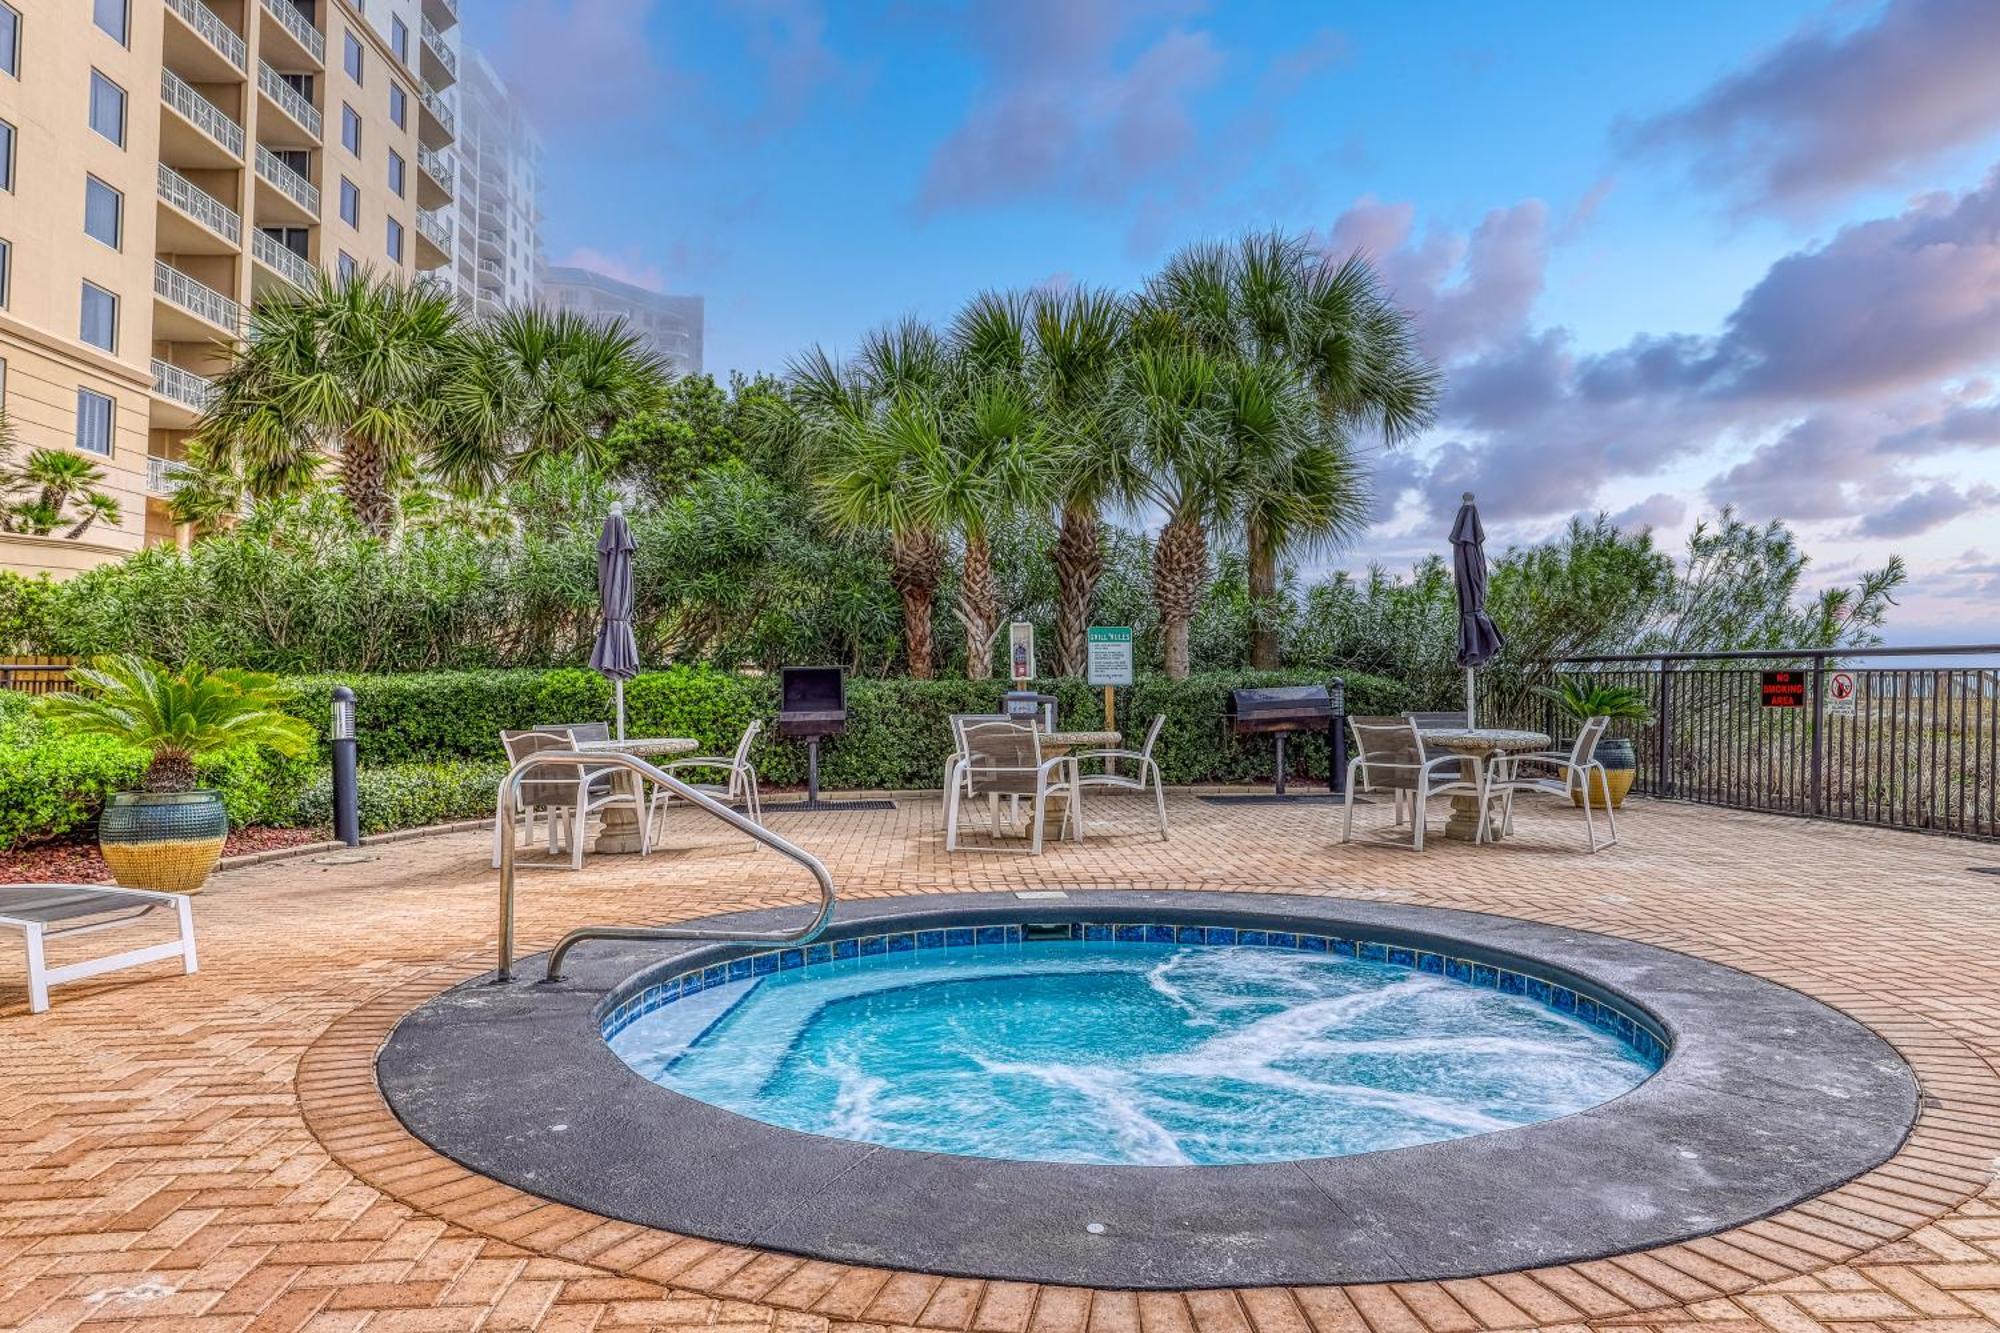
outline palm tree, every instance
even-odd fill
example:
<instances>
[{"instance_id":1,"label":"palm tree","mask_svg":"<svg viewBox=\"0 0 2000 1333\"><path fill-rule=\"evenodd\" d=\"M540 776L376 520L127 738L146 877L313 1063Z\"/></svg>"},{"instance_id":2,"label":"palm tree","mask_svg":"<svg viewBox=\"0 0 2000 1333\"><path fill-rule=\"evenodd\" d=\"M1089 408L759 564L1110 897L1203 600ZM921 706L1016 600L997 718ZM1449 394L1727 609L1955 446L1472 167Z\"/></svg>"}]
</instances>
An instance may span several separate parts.
<instances>
[{"instance_id":1,"label":"palm tree","mask_svg":"<svg viewBox=\"0 0 2000 1333\"><path fill-rule=\"evenodd\" d=\"M887 534L892 581L902 601L906 653L913 678L930 679L933 673L932 613L944 566L945 545L932 507L916 503L921 459L941 430L935 416L946 396L950 357L942 338L922 321L908 320L867 334L851 363L844 364L816 346L788 367L786 397L768 404L752 426L785 471L817 490L821 510L839 531Z\"/></svg>"},{"instance_id":2,"label":"palm tree","mask_svg":"<svg viewBox=\"0 0 2000 1333\"><path fill-rule=\"evenodd\" d=\"M380 280L362 273L343 280L323 273L315 289L263 300L253 309L248 336L216 381L215 395L193 433L218 465L236 470L253 496L294 492L315 479L327 449L336 450L341 489L358 522L372 535L387 535L395 524L397 491L421 470L442 481L478 483L493 472L492 441L445 435L440 428L440 386L460 334L460 312L450 296L431 284Z\"/></svg>"},{"instance_id":3,"label":"palm tree","mask_svg":"<svg viewBox=\"0 0 2000 1333\"><path fill-rule=\"evenodd\" d=\"M107 479L106 473L86 456L65 450L37 447L18 465L10 459L17 442L4 417L0 415L0 495L24 496L5 505L7 528L47 536L67 521L66 539L78 539L99 521L116 526L122 514L118 499L100 487Z\"/></svg>"},{"instance_id":4,"label":"palm tree","mask_svg":"<svg viewBox=\"0 0 2000 1333\"><path fill-rule=\"evenodd\" d=\"M575 456L594 468L604 465L604 439L618 422L654 405L668 381L668 367L622 319L604 321L533 306L511 310L478 324L454 341L446 354L439 394L441 470L461 480L490 481L489 471L503 461L517 473L555 456Z\"/></svg>"},{"instance_id":5,"label":"palm tree","mask_svg":"<svg viewBox=\"0 0 2000 1333\"><path fill-rule=\"evenodd\" d=\"M1315 440L1293 437L1316 452L1297 459L1276 456L1251 485L1270 494L1244 506L1249 592L1258 613L1252 636L1251 665L1262 670L1278 666L1278 633L1269 615L1278 595L1278 570L1286 560L1334 547L1364 526L1367 494L1347 443L1356 433L1373 432L1393 447L1432 424L1440 385L1438 369L1421 353L1412 317L1389 300L1372 265L1358 253L1334 264L1298 238L1272 232L1247 235L1231 246L1198 245L1178 253L1147 287L1148 322L1158 336L1188 338L1217 355L1284 365L1301 380L1320 418Z\"/></svg>"}]
</instances>

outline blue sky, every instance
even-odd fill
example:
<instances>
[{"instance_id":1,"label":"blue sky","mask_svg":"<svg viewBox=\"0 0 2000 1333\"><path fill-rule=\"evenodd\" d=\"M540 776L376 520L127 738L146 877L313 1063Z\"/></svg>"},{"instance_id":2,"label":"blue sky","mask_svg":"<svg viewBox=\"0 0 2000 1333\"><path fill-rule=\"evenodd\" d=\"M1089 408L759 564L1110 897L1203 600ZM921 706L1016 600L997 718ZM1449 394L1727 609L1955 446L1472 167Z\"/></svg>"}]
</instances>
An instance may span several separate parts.
<instances>
[{"instance_id":1,"label":"blue sky","mask_svg":"<svg viewBox=\"0 0 2000 1333\"><path fill-rule=\"evenodd\" d=\"M945 4L903 0L493 0L465 7L468 41L487 49L527 102L547 144L546 245L552 261L585 263L656 288L707 296L709 369L776 370L810 342L844 349L867 327L909 312L941 320L978 288L1076 282L1130 288L1179 244L1271 225L1313 235L1332 252L1366 248L1419 319L1453 386L1435 433L1380 463L1378 524L1340 563L1401 562L1437 546L1448 506L1472 486L1501 540L1535 540L1586 509L1653 523L1669 544L1722 503L1799 528L1826 582L1900 552L1915 574L1893 637L1914 643L2000 635L2000 111L2000 5L1990 0L1774 0L1628 5L1577 2L1281 4L1225 0L1022 0Z\"/></svg>"}]
</instances>

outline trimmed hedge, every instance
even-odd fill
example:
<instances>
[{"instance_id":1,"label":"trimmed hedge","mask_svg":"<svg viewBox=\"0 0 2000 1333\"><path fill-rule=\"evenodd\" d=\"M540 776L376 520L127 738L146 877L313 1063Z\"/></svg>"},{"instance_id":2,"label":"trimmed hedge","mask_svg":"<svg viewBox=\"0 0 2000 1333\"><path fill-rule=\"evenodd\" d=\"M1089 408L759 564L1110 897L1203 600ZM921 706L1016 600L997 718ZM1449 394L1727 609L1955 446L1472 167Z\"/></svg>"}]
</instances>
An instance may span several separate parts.
<instances>
[{"instance_id":1,"label":"trimmed hedge","mask_svg":"<svg viewBox=\"0 0 2000 1333\"><path fill-rule=\"evenodd\" d=\"M361 769L471 759L496 764L503 758L498 732L547 724L609 719L612 709L610 684L586 669L478 671L352 677L345 681L356 692ZM822 782L830 788L913 789L939 787L950 746L947 719L951 713L998 711L1005 681L849 679L847 733L822 747ZM1324 683L1324 673L1210 673L1179 682L1147 676L1118 694L1120 728L1136 746L1154 713L1168 717L1156 753L1168 783L1267 782L1271 778L1272 744L1268 737L1232 738L1223 721L1229 690L1255 685ZM752 717L766 722L753 759L765 784L780 786L804 783L806 747L773 735L780 689L776 677L736 675L693 666L642 674L625 688L629 734L694 736L708 753L728 753ZM1345 675L1347 709L1354 713L1397 713L1416 705L1410 689L1395 681L1352 673ZM1102 721L1101 692L1073 679L1039 684L1058 698L1059 715L1067 726L1094 727ZM300 694L291 711L324 729L329 717L333 677L292 679ZM1323 737L1296 737L1287 750L1293 776L1325 778L1328 758Z\"/></svg>"},{"instance_id":2,"label":"trimmed hedge","mask_svg":"<svg viewBox=\"0 0 2000 1333\"><path fill-rule=\"evenodd\" d=\"M432 763L411 763L361 768L357 774L358 815L362 833L371 834L492 815L498 787L507 772L505 763L462 760ZM298 797L295 807L297 824L313 827L331 827L333 822L331 773L321 773Z\"/></svg>"}]
</instances>

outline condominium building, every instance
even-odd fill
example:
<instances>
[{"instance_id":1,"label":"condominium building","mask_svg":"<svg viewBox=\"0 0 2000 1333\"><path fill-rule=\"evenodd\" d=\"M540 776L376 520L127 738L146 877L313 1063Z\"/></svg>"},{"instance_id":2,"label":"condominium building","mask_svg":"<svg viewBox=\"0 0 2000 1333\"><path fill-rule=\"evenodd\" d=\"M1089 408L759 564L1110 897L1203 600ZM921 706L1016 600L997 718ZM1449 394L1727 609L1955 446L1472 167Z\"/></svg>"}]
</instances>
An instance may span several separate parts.
<instances>
[{"instance_id":1,"label":"condominium building","mask_svg":"<svg viewBox=\"0 0 2000 1333\"><path fill-rule=\"evenodd\" d=\"M664 295L585 268L552 266L547 269L542 288L542 300L550 306L600 318L621 317L678 376L702 373L705 306L704 297Z\"/></svg>"},{"instance_id":2,"label":"condominium building","mask_svg":"<svg viewBox=\"0 0 2000 1333\"><path fill-rule=\"evenodd\" d=\"M458 123L453 282L461 297L479 314L488 315L536 300L541 266L538 195L541 169L541 142L502 79L481 54L468 51L458 95Z\"/></svg>"},{"instance_id":3,"label":"condominium building","mask_svg":"<svg viewBox=\"0 0 2000 1333\"><path fill-rule=\"evenodd\" d=\"M357 0L0 0L0 402L18 439L16 461L37 447L83 452L101 468L124 513L118 525L97 524L81 539L0 532L0 568L67 574L178 536L165 507L174 468L228 343L242 335L248 306L263 292L312 282L316 267L412 275L450 263L449 207L455 183L448 156L456 119L444 91L457 78L456 0L366 0L367 15Z\"/></svg>"}]
</instances>

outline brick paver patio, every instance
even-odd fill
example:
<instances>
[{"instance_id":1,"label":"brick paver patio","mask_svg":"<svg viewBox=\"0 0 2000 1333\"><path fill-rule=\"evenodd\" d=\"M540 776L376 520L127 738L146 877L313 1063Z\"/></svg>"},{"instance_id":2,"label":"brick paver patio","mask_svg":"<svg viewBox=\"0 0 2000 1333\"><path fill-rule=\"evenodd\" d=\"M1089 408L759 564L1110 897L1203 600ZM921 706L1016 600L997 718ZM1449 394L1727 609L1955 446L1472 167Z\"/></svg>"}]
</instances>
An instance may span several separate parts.
<instances>
[{"instance_id":1,"label":"brick paver patio","mask_svg":"<svg viewBox=\"0 0 2000 1333\"><path fill-rule=\"evenodd\" d=\"M675 1237L574 1212L470 1175L405 1134L375 1093L370 1060L396 1017L450 983L490 966L495 902L485 834L459 833L223 872L198 901L204 971L182 979L168 965L59 989L51 1014L29 1017L18 954L0 954L0 1328L409 1330L715 1326L798 1331L900 1326L1007 1333L1469 1333L1478 1329L1709 1324L1721 1333L1803 1333L1826 1326L1862 1333L1977 1333L2000 1325L2000 880L1967 869L2000 861L1993 846L1634 802L1618 849L1586 857L1573 813L1524 815L1514 843L1481 849L1437 840L1424 852L1336 842L1336 812L1324 806L1223 808L1175 796L1170 843L1134 832L1031 857L943 853L939 805L919 799L886 814L773 815L775 828L823 855L847 896L1059 886L1284 890L1489 910L1626 936L1757 972L1844 1009L1899 1047L1927 1094L1919 1128L1894 1160L1831 1194L1717 1237L1609 1260L1446 1283L1175 1293L1094 1292L847 1268ZM656 921L807 899L798 871L682 809L653 859L593 858L583 875L543 871L523 878L522 939L532 950L580 921Z\"/></svg>"}]
</instances>

